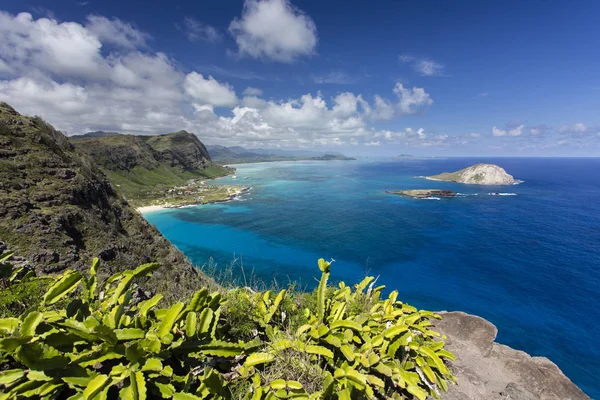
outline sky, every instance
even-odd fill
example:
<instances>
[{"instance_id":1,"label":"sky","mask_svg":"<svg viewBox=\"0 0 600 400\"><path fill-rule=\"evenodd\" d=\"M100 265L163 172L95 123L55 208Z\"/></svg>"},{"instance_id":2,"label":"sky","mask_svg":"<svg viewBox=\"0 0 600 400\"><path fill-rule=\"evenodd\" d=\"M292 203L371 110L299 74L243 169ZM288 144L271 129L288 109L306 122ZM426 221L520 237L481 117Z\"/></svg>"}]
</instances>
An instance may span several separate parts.
<instances>
[{"instance_id":1,"label":"sky","mask_svg":"<svg viewBox=\"0 0 600 400\"><path fill-rule=\"evenodd\" d=\"M6 101L23 114L38 115L68 135L100 130L137 134L160 134L184 129L197 134L204 143L255 148L316 149L343 152L350 155L489 156L600 156L600 30L598 1L475 1L349 0L344 2L315 0L127 0L1 0L0 5L0 101Z\"/></svg>"}]
</instances>

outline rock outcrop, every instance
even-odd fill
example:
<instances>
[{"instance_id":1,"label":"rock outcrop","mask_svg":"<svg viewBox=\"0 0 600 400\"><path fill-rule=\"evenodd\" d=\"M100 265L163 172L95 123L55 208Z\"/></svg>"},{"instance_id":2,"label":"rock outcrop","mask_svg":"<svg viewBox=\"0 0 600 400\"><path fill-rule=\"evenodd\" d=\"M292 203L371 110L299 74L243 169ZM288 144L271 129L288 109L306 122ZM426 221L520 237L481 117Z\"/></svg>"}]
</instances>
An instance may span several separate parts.
<instances>
[{"instance_id":1,"label":"rock outcrop","mask_svg":"<svg viewBox=\"0 0 600 400\"><path fill-rule=\"evenodd\" d=\"M512 175L510 175L502 168L496 165L480 163L455 172L445 172L441 174L427 177L427 179L443 181L449 181L467 184L490 185L511 185L517 182Z\"/></svg>"},{"instance_id":2,"label":"rock outcrop","mask_svg":"<svg viewBox=\"0 0 600 400\"><path fill-rule=\"evenodd\" d=\"M88 157L78 151L65 136L39 118L22 116L8 105L0 102L0 239L18 256L26 258L34 265L38 274L56 273L68 268L87 271L93 256L102 259L102 272L109 273L154 261L162 265L147 284L157 290L184 295L206 283L206 278L171 244L118 194L105 176Z\"/></svg>"},{"instance_id":3,"label":"rock outcrop","mask_svg":"<svg viewBox=\"0 0 600 400\"><path fill-rule=\"evenodd\" d=\"M425 199L435 197L455 197L456 193L450 190L430 189L415 189L411 190L389 191L385 193L400 195L415 198L421 199Z\"/></svg>"},{"instance_id":4,"label":"rock outcrop","mask_svg":"<svg viewBox=\"0 0 600 400\"><path fill-rule=\"evenodd\" d=\"M591 400L567 378L555 364L545 357L532 357L526 353L495 342L497 330L493 324L482 318L460 312L443 312L441 321L433 321L436 330L447 336L445 347L457 357L456 362L452 363L452 369L457 378L458 385L450 385L450 390L441 397L444 400Z\"/></svg>"}]
</instances>

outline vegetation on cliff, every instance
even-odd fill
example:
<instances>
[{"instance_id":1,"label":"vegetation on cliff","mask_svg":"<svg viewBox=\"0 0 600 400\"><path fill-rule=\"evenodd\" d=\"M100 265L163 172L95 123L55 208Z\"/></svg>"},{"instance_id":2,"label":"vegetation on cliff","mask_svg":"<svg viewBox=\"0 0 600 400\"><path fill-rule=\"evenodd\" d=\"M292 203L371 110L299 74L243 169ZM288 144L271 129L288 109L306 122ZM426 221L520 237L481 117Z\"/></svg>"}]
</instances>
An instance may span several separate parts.
<instances>
[{"instance_id":1,"label":"vegetation on cliff","mask_svg":"<svg viewBox=\"0 0 600 400\"><path fill-rule=\"evenodd\" d=\"M21 115L5 103L0 103L0 236L2 251L8 248L16 252L40 275L59 272L68 268L83 271L96 256L104 262L106 275L154 260L162 265L143 286L157 290L165 290L165 294L180 295L193 292L206 283L206 278L175 248L122 198L94 162L75 148L64 135L38 117L28 117Z\"/></svg>"},{"instance_id":2,"label":"vegetation on cliff","mask_svg":"<svg viewBox=\"0 0 600 400\"><path fill-rule=\"evenodd\" d=\"M440 317L432 313L418 310L397 300L395 291L386 299L380 299L382 287L374 287L374 278L368 277L352 288L340 283L338 288L329 286L330 263L320 259L321 281L314 294L298 294L289 290L258 292L247 289L212 291L204 287L187 300L164 307L163 294L141 299L134 291L134 281L147 277L160 267L152 262L101 280L99 260L95 259L89 272L67 271L52 280L40 303L14 317L0 319L0 386L6 398L14 398L149 399L159 398L192 399L362 399L367 398L424 400L428 395L438 399L453 378L445 361L455 357L445 349L438 333L430 329L430 319ZM12 282L37 279L30 274L17 278L21 270L16 270L0 256L0 269Z\"/></svg>"},{"instance_id":3,"label":"vegetation on cliff","mask_svg":"<svg viewBox=\"0 0 600 400\"><path fill-rule=\"evenodd\" d=\"M183 131L155 136L143 136L98 132L69 138L76 148L90 156L100 167L109 179L130 202L136 206L152 204L157 200L162 201L160 193L185 185L190 181L198 181L227 175L235 170L223 167L213 162L206 148L196 135Z\"/></svg>"}]
</instances>

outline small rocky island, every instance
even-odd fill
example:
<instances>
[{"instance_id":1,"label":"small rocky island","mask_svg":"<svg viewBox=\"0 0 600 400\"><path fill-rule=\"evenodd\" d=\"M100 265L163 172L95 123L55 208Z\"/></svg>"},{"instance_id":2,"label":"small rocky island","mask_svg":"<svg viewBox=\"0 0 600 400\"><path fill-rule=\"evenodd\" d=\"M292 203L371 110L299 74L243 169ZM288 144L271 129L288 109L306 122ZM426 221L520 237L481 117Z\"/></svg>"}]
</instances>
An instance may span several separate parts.
<instances>
[{"instance_id":1,"label":"small rocky island","mask_svg":"<svg viewBox=\"0 0 600 400\"><path fill-rule=\"evenodd\" d=\"M516 183L520 183L520 181L516 180L502 168L493 164L480 163L455 172L445 172L437 175L426 177L426 179L442 181L449 181L467 184L490 185L512 185Z\"/></svg>"},{"instance_id":2,"label":"small rocky island","mask_svg":"<svg viewBox=\"0 0 600 400\"><path fill-rule=\"evenodd\" d=\"M386 191L386 193L400 195L414 198L423 199L431 198L436 197L452 197L456 196L456 193L450 190L430 189L415 189L413 190Z\"/></svg>"}]
</instances>

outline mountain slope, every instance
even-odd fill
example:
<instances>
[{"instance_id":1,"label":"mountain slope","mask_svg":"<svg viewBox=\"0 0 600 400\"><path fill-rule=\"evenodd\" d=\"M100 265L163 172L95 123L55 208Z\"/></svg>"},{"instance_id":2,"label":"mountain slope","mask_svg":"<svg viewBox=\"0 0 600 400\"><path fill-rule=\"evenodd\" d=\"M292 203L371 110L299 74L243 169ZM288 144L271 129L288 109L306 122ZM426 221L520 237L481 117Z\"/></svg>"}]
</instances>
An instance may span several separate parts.
<instances>
[{"instance_id":1,"label":"mountain slope","mask_svg":"<svg viewBox=\"0 0 600 400\"><path fill-rule=\"evenodd\" d=\"M205 277L195 269L184 256L152 227L117 193L106 177L89 158L78 151L65 136L40 119L23 116L3 102L0 107L0 238L9 248L35 265L38 273L53 273L69 268L88 270L92 257L99 256L103 261L103 270L107 273L132 267L151 261L159 262L162 266L146 285L158 290L169 286L168 292L184 295L204 283Z\"/></svg>"},{"instance_id":2,"label":"mountain slope","mask_svg":"<svg viewBox=\"0 0 600 400\"><path fill-rule=\"evenodd\" d=\"M155 136L142 136L117 134L98 136L81 136L68 138L77 148L90 156L100 167L125 196L134 201L144 199L150 189L165 185L171 186L185 184L189 179L210 178L227 175L231 170L212 162L210 155L200 140L193 134L183 131Z\"/></svg>"}]
</instances>

